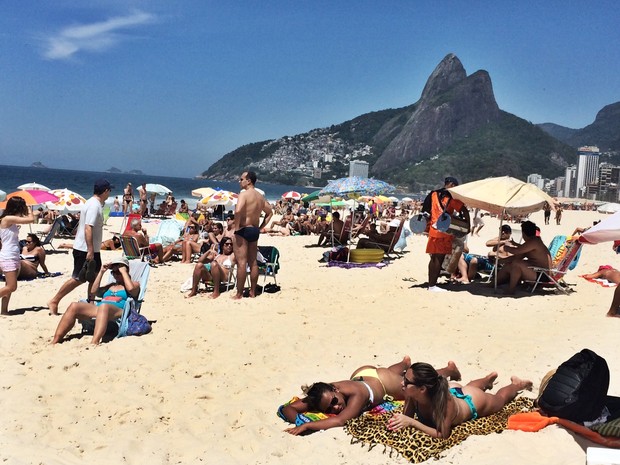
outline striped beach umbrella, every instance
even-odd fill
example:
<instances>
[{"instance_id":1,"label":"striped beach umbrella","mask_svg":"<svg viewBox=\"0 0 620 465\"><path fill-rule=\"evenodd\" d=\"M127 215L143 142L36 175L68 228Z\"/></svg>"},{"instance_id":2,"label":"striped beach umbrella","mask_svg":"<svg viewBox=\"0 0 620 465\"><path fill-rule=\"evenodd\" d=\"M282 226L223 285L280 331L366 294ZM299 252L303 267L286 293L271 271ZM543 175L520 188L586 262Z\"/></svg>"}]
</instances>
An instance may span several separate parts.
<instances>
[{"instance_id":1,"label":"striped beach umbrella","mask_svg":"<svg viewBox=\"0 0 620 465\"><path fill-rule=\"evenodd\" d=\"M302 195L298 192L294 191L288 191L281 195L282 199L289 200L293 200L297 201L301 199Z\"/></svg>"}]
</instances>

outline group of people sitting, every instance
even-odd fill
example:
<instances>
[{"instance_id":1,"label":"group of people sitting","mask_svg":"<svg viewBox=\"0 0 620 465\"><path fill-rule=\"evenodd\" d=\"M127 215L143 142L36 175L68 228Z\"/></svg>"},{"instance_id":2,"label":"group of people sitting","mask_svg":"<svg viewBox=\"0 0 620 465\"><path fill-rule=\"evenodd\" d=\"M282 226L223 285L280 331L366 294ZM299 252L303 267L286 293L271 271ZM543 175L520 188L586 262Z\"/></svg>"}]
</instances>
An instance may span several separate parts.
<instances>
[{"instance_id":1,"label":"group of people sitting","mask_svg":"<svg viewBox=\"0 0 620 465\"><path fill-rule=\"evenodd\" d=\"M400 400L404 402L403 413L396 414L387 421L387 428L393 431L408 427L412 427L438 438L449 438L453 427L469 420L491 415L499 411L523 390L531 390L533 382L513 376L509 384L501 388L494 394L487 392L493 389L498 374L494 371L482 378L471 381L465 385L459 384L461 374L454 362L449 362L447 366L438 370L428 363L417 362L412 364L410 357L406 356L403 360L386 368L365 365L355 370L349 379L332 383L318 382L308 387L302 387L305 397L280 407L278 415L297 426L285 429L289 434L298 435L343 426L348 421L386 401ZM322 412L328 417L317 421L305 422L300 416L308 412Z\"/></svg>"}]
</instances>

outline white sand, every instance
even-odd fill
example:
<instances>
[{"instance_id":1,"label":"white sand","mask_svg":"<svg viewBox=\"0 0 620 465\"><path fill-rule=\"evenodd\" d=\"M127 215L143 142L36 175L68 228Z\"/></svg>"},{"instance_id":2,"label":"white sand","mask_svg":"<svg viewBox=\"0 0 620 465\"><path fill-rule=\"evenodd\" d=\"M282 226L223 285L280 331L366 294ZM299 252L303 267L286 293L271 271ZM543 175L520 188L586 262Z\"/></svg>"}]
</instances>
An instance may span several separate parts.
<instances>
[{"instance_id":1,"label":"white sand","mask_svg":"<svg viewBox=\"0 0 620 465\"><path fill-rule=\"evenodd\" d=\"M261 244L275 244L281 251L280 293L234 302L228 292L215 302L202 295L186 301L178 287L190 274L193 266L177 263L152 269L143 313L154 322L152 335L125 338L91 348L90 337L74 338L54 347L49 344L58 320L42 308L69 275L73 263L70 254L48 254L48 269L65 273L59 277L20 283L9 308L18 314L0 319L0 412L0 459L9 464L121 463L138 464L200 463L305 464L371 464L406 463L401 457L384 455L381 445L370 451L357 445L339 428L305 437L294 437L282 432L287 425L275 416L277 407L299 391L300 384L346 379L355 368L364 364L389 365L406 355L439 366L450 360L456 361L466 381L498 370L500 384L507 383L512 374L532 379L537 387L544 374L586 346L606 358L612 373L610 394L620 394L617 348L620 319L605 318L613 291L577 277L604 264L618 265L610 244L584 247L578 267L566 276L577 292L567 295L518 293L517 298L496 296L490 291L476 294L473 286L454 286L455 292L431 293L414 285L426 282L428 257L424 252L425 237L412 236L405 256L383 269L332 269L316 262L325 249L303 247L316 241L316 237L261 238ZM507 431L499 435L472 437L450 450L438 463L471 464L584 464L587 442L555 425L536 433ZM531 218L541 226L546 244L558 233L571 233L575 226L587 226L604 215L566 211L562 226L542 226L542 211ZM485 253L484 241L497 233L497 221L488 219L481 238L470 239L471 251ZM61 312L72 301L85 296L84 285L61 302ZM118 229L118 220L112 219L108 231ZM104 252L104 257L118 256L121 252ZM158 225L149 224L151 234Z\"/></svg>"}]
</instances>

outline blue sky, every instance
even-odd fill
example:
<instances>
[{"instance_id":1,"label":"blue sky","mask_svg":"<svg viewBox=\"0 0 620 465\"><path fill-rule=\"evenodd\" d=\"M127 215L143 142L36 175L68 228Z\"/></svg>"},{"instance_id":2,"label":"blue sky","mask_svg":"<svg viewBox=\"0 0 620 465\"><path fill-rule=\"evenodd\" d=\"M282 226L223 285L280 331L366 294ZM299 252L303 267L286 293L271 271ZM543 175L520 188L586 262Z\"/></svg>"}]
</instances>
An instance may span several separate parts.
<instances>
[{"instance_id":1,"label":"blue sky","mask_svg":"<svg viewBox=\"0 0 620 465\"><path fill-rule=\"evenodd\" d=\"M369 111L406 106L418 100L428 76L447 53L455 53L469 74L481 69L489 71L499 107L534 123L551 122L578 129L591 123L602 106L620 101L620 62L618 58L620 3L616 1L404 1L331 1L92 0L4 0L0 4L0 164L26 165L41 160L49 167L104 170L114 165L124 170L141 169L148 174L194 176L225 154L243 144L294 134L342 122Z\"/></svg>"}]
</instances>

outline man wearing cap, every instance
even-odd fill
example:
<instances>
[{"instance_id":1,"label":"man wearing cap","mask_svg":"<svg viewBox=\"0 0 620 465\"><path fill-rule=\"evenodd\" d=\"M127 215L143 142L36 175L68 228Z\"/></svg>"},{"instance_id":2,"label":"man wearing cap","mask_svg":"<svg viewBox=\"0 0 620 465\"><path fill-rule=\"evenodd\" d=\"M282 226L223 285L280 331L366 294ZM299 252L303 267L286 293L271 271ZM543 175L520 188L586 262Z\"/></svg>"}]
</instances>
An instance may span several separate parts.
<instances>
[{"instance_id":1,"label":"man wearing cap","mask_svg":"<svg viewBox=\"0 0 620 465\"><path fill-rule=\"evenodd\" d=\"M93 195L82 208L75 240L73 247L73 253L74 265L72 277L63 284L56 294L47 304L52 315L58 315L58 305L63 297L85 282L89 281L89 299L90 297L90 287L101 267L101 259L100 252L103 232L103 205L108 198L113 187L107 179L98 179L94 184Z\"/></svg>"},{"instance_id":2,"label":"man wearing cap","mask_svg":"<svg viewBox=\"0 0 620 465\"><path fill-rule=\"evenodd\" d=\"M428 216L427 226L428 238L426 253L430 254L430 259L428 267L428 290L435 292L445 291L445 289L440 288L436 285L439 277L445 256L452 253L452 246L453 236L438 230L434 226L441 215L445 212L451 215L457 212L465 219L469 222L469 212L462 202L453 198L447 189L458 185L457 179L453 177L446 177L443 188L433 191L425 198L422 209L422 212Z\"/></svg>"}]
</instances>

